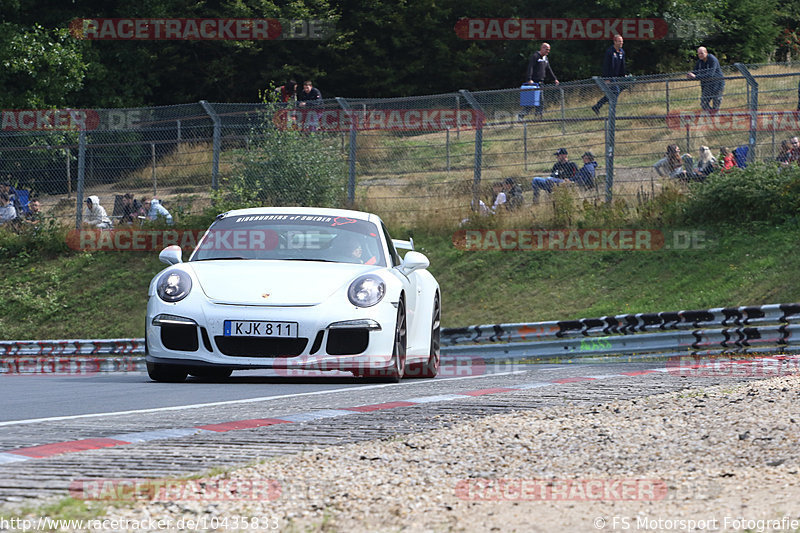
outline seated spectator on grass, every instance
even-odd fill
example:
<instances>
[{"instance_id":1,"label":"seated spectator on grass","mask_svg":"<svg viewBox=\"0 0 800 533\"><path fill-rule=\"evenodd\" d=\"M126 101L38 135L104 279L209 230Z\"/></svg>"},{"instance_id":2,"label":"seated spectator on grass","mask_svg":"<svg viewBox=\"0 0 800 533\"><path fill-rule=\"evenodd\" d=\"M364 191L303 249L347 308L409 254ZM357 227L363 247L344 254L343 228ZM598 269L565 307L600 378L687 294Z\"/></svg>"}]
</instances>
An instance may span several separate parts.
<instances>
[{"instance_id":1,"label":"seated spectator on grass","mask_svg":"<svg viewBox=\"0 0 800 533\"><path fill-rule=\"evenodd\" d=\"M491 209L492 213L497 213L499 207L504 205L507 201L507 197L504 191L504 186L503 182L499 181L493 184L493 195L494 195L492 208Z\"/></svg>"},{"instance_id":2,"label":"seated spectator on grass","mask_svg":"<svg viewBox=\"0 0 800 533\"><path fill-rule=\"evenodd\" d=\"M590 151L586 151L582 156L583 163L583 167L578 171L573 179L574 182L584 189L593 189L595 186L596 169L598 164L595 160L594 154Z\"/></svg>"},{"instance_id":3,"label":"seated spectator on grass","mask_svg":"<svg viewBox=\"0 0 800 533\"><path fill-rule=\"evenodd\" d=\"M24 221L31 223L36 224L40 221L41 217L41 206L40 202L38 198L34 198L29 201L28 208L28 212L24 216Z\"/></svg>"},{"instance_id":4,"label":"seated spectator on grass","mask_svg":"<svg viewBox=\"0 0 800 533\"><path fill-rule=\"evenodd\" d=\"M717 160L713 155L709 147L707 146L700 146L700 153L698 163L694 173L696 178L700 181L702 181L717 168Z\"/></svg>"},{"instance_id":5,"label":"seated spectator on grass","mask_svg":"<svg viewBox=\"0 0 800 533\"><path fill-rule=\"evenodd\" d=\"M780 149L776 159L782 166L788 166L792 160L792 146L790 140L786 139L781 142Z\"/></svg>"},{"instance_id":6,"label":"seated spectator on grass","mask_svg":"<svg viewBox=\"0 0 800 533\"><path fill-rule=\"evenodd\" d=\"M800 141L797 136L790 138L791 150L791 156L789 162L791 163L797 161L800 165Z\"/></svg>"},{"instance_id":7,"label":"seated spectator on grass","mask_svg":"<svg viewBox=\"0 0 800 533\"><path fill-rule=\"evenodd\" d=\"M522 206L524 201L522 188L517 184L513 178L508 177L503 182L503 187L506 197L506 207L510 210L516 209Z\"/></svg>"},{"instance_id":8,"label":"seated spectator on grass","mask_svg":"<svg viewBox=\"0 0 800 533\"><path fill-rule=\"evenodd\" d=\"M682 159L679 146L675 144L668 145L665 157L658 161L654 166L655 169L660 176L679 179L686 179L687 173L684 171Z\"/></svg>"},{"instance_id":9,"label":"seated spectator on grass","mask_svg":"<svg viewBox=\"0 0 800 533\"><path fill-rule=\"evenodd\" d=\"M86 207L83 216L83 223L87 226L99 229L112 229L112 221L108 216L106 211L100 204L98 196L93 195L86 198Z\"/></svg>"},{"instance_id":10,"label":"seated spectator on grass","mask_svg":"<svg viewBox=\"0 0 800 533\"><path fill-rule=\"evenodd\" d=\"M725 172L737 167L734 156L731 150L727 147L721 147L720 152L721 168L720 167L721 172Z\"/></svg>"},{"instance_id":11,"label":"seated spectator on grass","mask_svg":"<svg viewBox=\"0 0 800 533\"><path fill-rule=\"evenodd\" d=\"M120 222L124 224L132 224L136 221L137 217L144 214L143 207L141 203L137 200L134 197L131 193L126 193L123 197L123 207Z\"/></svg>"},{"instance_id":12,"label":"seated spectator on grass","mask_svg":"<svg viewBox=\"0 0 800 533\"><path fill-rule=\"evenodd\" d=\"M534 201L538 201L540 191L543 190L551 194L553 190L553 186L564 182L573 180L578 171L577 165L575 163L568 161L568 151L564 148L560 148L554 154L557 158L557 162L552 166L550 177L534 177L532 180L532 186L534 193Z\"/></svg>"},{"instance_id":13,"label":"seated spectator on grass","mask_svg":"<svg viewBox=\"0 0 800 533\"><path fill-rule=\"evenodd\" d=\"M145 206L146 218L153 221L158 219L160 215L165 218L167 224L172 225L173 223L173 217L169 212L160 202L157 198L152 198Z\"/></svg>"},{"instance_id":14,"label":"seated spectator on grass","mask_svg":"<svg viewBox=\"0 0 800 533\"><path fill-rule=\"evenodd\" d=\"M11 202L7 193L5 192L0 192L0 224L3 224L11 222L17 218L16 210Z\"/></svg>"}]
</instances>

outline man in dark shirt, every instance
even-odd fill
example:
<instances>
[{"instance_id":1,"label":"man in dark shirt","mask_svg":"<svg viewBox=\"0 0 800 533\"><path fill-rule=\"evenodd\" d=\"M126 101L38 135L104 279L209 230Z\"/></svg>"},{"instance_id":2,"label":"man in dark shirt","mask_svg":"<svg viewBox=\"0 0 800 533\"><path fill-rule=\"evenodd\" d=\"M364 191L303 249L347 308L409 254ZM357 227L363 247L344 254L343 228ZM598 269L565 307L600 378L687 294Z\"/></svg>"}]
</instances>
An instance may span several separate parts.
<instances>
[{"instance_id":1,"label":"man in dark shirt","mask_svg":"<svg viewBox=\"0 0 800 533\"><path fill-rule=\"evenodd\" d=\"M533 106L524 105L522 112L518 115L520 119L529 113L532 107L537 117L541 117L543 112L543 103L542 94L540 90L541 86L549 72L557 86L559 82L550 65L548 56L552 47L547 43L542 43L539 51L535 52L530 56L526 72L526 81L525 85L536 89L533 95Z\"/></svg>"},{"instance_id":2,"label":"man in dark shirt","mask_svg":"<svg viewBox=\"0 0 800 533\"><path fill-rule=\"evenodd\" d=\"M613 45L606 50L604 57L602 73L607 82L612 83L612 78L621 78L627 75L626 62L626 55L623 49L623 37L617 33L613 39ZM598 115L601 107L608 102L608 97L604 95L596 104L592 106L592 110ZM610 87L612 91L619 95L621 89L618 84L614 83Z\"/></svg>"},{"instance_id":3,"label":"man in dark shirt","mask_svg":"<svg viewBox=\"0 0 800 533\"><path fill-rule=\"evenodd\" d=\"M577 165L568 160L568 151L564 148L559 148L554 154L557 158L557 162L552 166L550 177L534 177L532 180L532 186L534 194L534 201L538 201L539 195L542 190L551 193L554 185L559 184L565 181L572 181L578 171Z\"/></svg>"},{"instance_id":4,"label":"man in dark shirt","mask_svg":"<svg viewBox=\"0 0 800 533\"><path fill-rule=\"evenodd\" d=\"M321 92L313 86L312 82L308 80L304 82L302 91L297 93L297 100L298 106L312 106L320 104L322 99Z\"/></svg>"},{"instance_id":5,"label":"man in dark shirt","mask_svg":"<svg viewBox=\"0 0 800 533\"><path fill-rule=\"evenodd\" d=\"M710 111L718 111L720 108L725 84L724 75L721 69L719 61L713 54L709 54L706 48L701 46L697 50L697 55L698 59L694 70L688 73L687 77L690 79L699 79L701 86L701 106L703 110Z\"/></svg>"}]
</instances>

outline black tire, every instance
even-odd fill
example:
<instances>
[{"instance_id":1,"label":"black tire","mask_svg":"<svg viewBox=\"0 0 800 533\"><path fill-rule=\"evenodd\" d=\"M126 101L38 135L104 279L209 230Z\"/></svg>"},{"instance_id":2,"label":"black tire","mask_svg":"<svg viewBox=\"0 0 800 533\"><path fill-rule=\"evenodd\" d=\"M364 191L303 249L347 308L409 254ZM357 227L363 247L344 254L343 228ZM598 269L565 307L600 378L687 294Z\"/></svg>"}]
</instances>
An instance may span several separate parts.
<instances>
[{"instance_id":1,"label":"black tire","mask_svg":"<svg viewBox=\"0 0 800 533\"><path fill-rule=\"evenodd\" d=\"M378 378L385 382L392 383L398 383L404 377L406 356L407 340L407 324L404 300L401 298L398 304L398 307L393 346L393 350L390 367L378 370L358 371L369 377ZM355 371L353 375L358 375Z\"/></svg>"},{"instance_id":2,"label":"black tire","mask_svg":"<svg viewBox=\"0 0 800 533\"><path fill-rule=\"evenodd\" d=\"M188 372L186 368L178 365L168 365L156 363L152 363L148 361L146 364L149 377L154 381L161 382L178 383L183 382L187 379Z\"/></svg>"},{"instance_id":3,"label":"black tire","mask_svg":"<svg viewBox=\"0 0 800 533\"><path fill-rule=\"evenodd\" d=\"M434 300L434 306L432 316L431 334L430 355L428 360L424 363L415 363L408 366L405 377L410 378L434 378L438 374L440 366L441 310L439 294L437 293Z\"/></svg>"},{"instance_id":4,"label":"black tire","mask_svg":"<svg viewBox=\"0 0 800 533\"><path fill-rule=\"evenodd\" d=\"M195 368L188 369L188 374L201 379L220 380L228 378L232 375L233 369L214 367L199 367Z\"/></svg>"}]
</instances>

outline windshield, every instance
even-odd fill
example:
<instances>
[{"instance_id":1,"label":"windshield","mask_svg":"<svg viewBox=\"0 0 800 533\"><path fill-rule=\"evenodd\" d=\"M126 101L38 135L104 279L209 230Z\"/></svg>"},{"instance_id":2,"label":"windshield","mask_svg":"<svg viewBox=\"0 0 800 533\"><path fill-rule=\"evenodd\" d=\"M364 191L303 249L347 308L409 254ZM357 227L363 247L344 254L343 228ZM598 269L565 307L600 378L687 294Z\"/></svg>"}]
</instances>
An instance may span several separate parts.
<instances>
[{"instance_id":1,"label":"windshield","mask_svg":"<svg viewBox=\"0 0 800 533\"><path fill-rule=\"evenodd\" d=\"M239 215L222 218L212 224L190 259L192 261L236 259L320 261L387 266L380 239L378 227L372 222L344 217L302 214L284 214L276 215L266 214L262 215Z\"/></svg>"}]
</instances>

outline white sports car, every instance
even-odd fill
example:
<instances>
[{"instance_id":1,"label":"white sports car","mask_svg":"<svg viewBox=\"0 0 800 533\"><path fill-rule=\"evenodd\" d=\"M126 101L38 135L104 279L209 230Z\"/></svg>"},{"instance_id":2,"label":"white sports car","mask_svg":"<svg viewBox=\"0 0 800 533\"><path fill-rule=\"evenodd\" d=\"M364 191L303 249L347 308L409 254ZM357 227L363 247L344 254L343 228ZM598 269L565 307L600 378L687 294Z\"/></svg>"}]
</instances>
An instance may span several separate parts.
<instances>
[{"instance_id":1,"label":"white sports car","mask_svg":"<svg viewBox=\"0 0 800 533\"><path fill-rule=\"evenodd\" d=\"M189 375L204 378L226 378L234 370L263 368L309 370L343 370L361 376L397 381L404 377L434 377L439 371L441 298L439 284L426 269L430 263L423 254L413 251L413 241L392 241L382 221L373 214L347 210L289 207L234 210L218 216L185 263L179 246L169 246L160 253L160 260L171 265L154 277L149 287L146 323L146 359L149 376L156 381L181 382ZM401 259L396 248L410 249Z\"/></svg>"}]
</instances>

